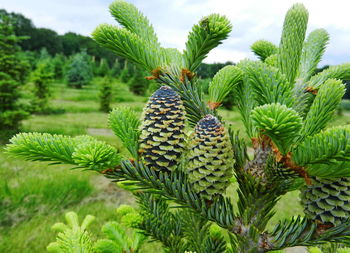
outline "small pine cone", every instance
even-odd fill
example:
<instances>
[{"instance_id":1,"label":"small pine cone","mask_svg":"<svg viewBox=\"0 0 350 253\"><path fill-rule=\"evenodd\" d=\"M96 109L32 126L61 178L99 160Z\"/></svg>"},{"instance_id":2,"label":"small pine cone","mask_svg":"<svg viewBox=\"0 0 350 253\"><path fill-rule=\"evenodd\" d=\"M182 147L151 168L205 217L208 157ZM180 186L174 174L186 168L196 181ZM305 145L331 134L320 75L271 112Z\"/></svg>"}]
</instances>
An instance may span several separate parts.
<instances>
[{"instance_id":1,"label":"small pine cone","mask_svg":"<svg viewBox=\"0 0 350 253\"><path fill-rule=\"evenodd\" d=\"M301 191L301 202L304 207L304 212L307 218L314 220L326 225L338 225L350 217L350 178L339 178L325 179L316 177L312 179L312 184L305 186Z\"/></svg>"},{"instance_id":2,"label":"small pine cone","mask_svg":"<svg viewBox=\"0 0 350 253\"><path fill-rule=\"evenodd\" d=\"M140 153L144 160L144 164L158 171L170 171L174 170L179 162L183 149L185 121L185 110L180 96L172 89L168 86L161 86L150 98L144 109L141 128L140 143Z\"/></svg>"},{"instance_id":3,"label":"small pine cone","mask_svg":"<svg viewBox=\"0 0 350 253\"><path fill-rule=\"evenodd\" d=\"M188 168L189 172L189 180L193 185L194 191L200 194L209 200L218 194L223 194L229 184L233 169L233 153L231 144L227 132L219 120L215 117L211 115L207 115L199 121L196 126L190 142L190 147Z\"/></svg>"}]
</instances>

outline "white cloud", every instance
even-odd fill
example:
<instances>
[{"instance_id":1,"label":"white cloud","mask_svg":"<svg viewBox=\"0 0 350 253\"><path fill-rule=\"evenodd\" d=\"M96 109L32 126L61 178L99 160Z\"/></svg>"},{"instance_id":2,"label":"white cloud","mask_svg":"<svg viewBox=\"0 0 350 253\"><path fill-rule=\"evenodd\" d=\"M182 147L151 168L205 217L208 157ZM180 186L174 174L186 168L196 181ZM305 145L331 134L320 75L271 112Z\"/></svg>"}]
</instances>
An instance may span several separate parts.
<instances>
[{"instance_id":1,"label":"white cloud","mask_svg":"<svg viewBox=\"0 0 350 253\"><path fill-rule=\"evenodd\" d=\"M231 21L234 27L230 36L220 47L209 54L205 62L232 61L237 61L246 57L252 57L249 47L257 39L267 39L278 44L285 14L288 9L295 1L291 0L206 0L131 0L151 21L164 46L183 49L187 38L187 33L200 18L214 12L226 15ZM88 0L84 1L72 0L49 1L45 0L6 0L0 3L0 8L22 13L33 20L35 25L39 27L47 27L55 30L61 34L68 31L72 31L86 35L90 34L99 23L114 23L108 12L108 6L111 1ZM330 45L321 64L338 64L345 61L350 62L350 24L349 17L350 1L344 0L323 1L319 0L303 0L302 2L310 12L308 32L317 28L324 28L329 31L331 38Z\"/></svg>"}]
</instances>

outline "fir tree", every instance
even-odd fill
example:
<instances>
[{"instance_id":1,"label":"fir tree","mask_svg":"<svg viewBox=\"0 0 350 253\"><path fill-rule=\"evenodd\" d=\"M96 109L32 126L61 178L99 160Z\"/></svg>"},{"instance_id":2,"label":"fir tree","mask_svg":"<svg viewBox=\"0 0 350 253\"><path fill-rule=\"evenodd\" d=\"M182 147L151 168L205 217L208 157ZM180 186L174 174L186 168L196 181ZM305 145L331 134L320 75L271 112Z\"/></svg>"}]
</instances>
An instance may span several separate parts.
<instances>
[{"instance_id":1,"label":"fir tree","mask_svg":"<svg viewBox=\"0 0 350 253\"><path fill-rule=\"evenodd\" d=\"M99 96L100 100L100 111L108 113L111 109L110 106L112 98L112 88L111 79L107 77L106 77L101 81L100 86L100 92Z\"/></svg>"},{"instance_id":2,"label":"fir tree","mask_svg":"<svg viewBox=\"0 0 350 253\"><path fill-rule=\"evenodd\" d=\"M54 79L57 80L61 80L64 76L64 71L66 60L64 56L65 55L58 54L57 53L53 59L52 59L51 63L53 67L54 75Z\"/></svg>"},{"instance_id":3,"label":"fir tree","mask_svg":"<svg viewBox=\"0 0 350 253\"><path fill-rule=\"evenodd\" d=\"M288 247L320 245L327 242L349 244L350 224L349 178L350 174L350 126L327 128L327 123L331 120L345 90L344 84L338 80L349 78L350 64L334 66L315 75L315 69L321 58L328 40L328 34L320 30L311 33L305 41L308 18L308 12L302 4L294 4L286 14L280 43L278 47L265 42L256 44L252 47L262 61L243 60L235 66L228 66L217 73L208 87L209 101L204 101L196 80L195 71L211 49L217 47L230 33L232 26L226 17L215 14L203 18L190 32L184 52L161 47L157 37L147 18L132 5L122 1L116 1L110 7L111 12L121 26L100 25L93 33L94 39L120 56L150 72L148 79L154 79L163 86L152 95L144 110L141 122L131 109L122 107L113 110L110 116L110 125L129 154L119 154L113 147L89 137L76 137L31 133L19 134L12 139L7 151L30 160L54 161L97 171L114 181L118 181L133 193L138 201L142 222L134 225L145 234L162 243L167 252L228 252L251 253L268 252ZM217 109L232 89L246 130L254 150L254 157L248 157L246 141L225 123ZM301 199L305 209L305 216L297 216L281 220L271 231L266 226L274 214L275 205L283 194L296 189L302 190ZM230 182L233 173L238 185L237 199L224 193ZM185 138L187 129L193 129L190 138ZM237 201L237 209L233 206L233 201Z\"/></svg>"},{"instance_id":4,"label":"fir tree","mask_svg":"<svg viewBox=\"0 0 350 253\"><path fill-rule=\"evenodd\" d=\"M24 38L15 36L13 25L6 16L1 15L0 18L0 133L0 139L5 139L18 130L21 120L27 117L28 113L24 109L19 102L21 95L19 89L23 84L29 69L29 64L23 60L23 58L20 54L20 50L18 43Z\"/></svg>"},{"instance_id":5,"label":"fir tree","mask_svg":"<svg viewBox=\"0 0 350 253\"><path fill-rule=\"evenodd\" d=\"M50 83L52 80L54 76L54 70L52 65L50 61L50 59L43 59L38 62L36 68L31 74L31 79L34 84L34 99L33 103L34 111L37 112L43 112L47 111L48 107L48 100L51 94L50 87Z\"/></svg>"},{"instance_id":6,"label":"fir tree","mask_svg":"<svg viewBox=\"0 0 350 253\"><path fill-rule=\"evenodd\" d=\"M110 69L108 63L105 59L101 59L99 64L98 71L98 75L102 77L108 76L110 71Z\"/></svg>"},{"instance_id":7,"label":"fir tree","mask_svg":"<svg viewBox=\"0 0 350 253\"><path fill-rule=\"evenodd\" d=\"M116 59L110 71L110 75L115 78L118 78L122 70L121 67L121 65L118 59Z\"/></svg>"},{"instance_id":8,"label":"fir tree","mask_svg":"<svg viewBox=\"0 0 350 253\"><path fill-rule=\"evenodd\" d=\"M92 77L92 70L88 57L88 55L84 52L77 54L73 57L72 61L68 67L66 74L66 78L68 85L77 88L81 88L86 85L91 81Z\"/></svg>"},{"instance_id":9,"label":"fir tree","mask_svg":"<svg viewBox=\"0 0 350 253\"><path fill-rule=\"evenodd\" d=\"M145 78L147 74L145 71L137 67L132 78L129 79L128 83L130 91L137 95L145 95L148 88L150 84L150 80L148 80Z\"/></svg>"},{"instance_id":10,"label":"fir tree","mask_svg":"<svg viewBox=\"0 0 350 253\"><path fill-rule=\"evenodd\" d=\"M135 73L135 67L134 65L129 63L126 61L125 60L123 69L121 71L119 79L123 82L125 83L129 83L132 79Z\"/></svg>"}]
</instances>

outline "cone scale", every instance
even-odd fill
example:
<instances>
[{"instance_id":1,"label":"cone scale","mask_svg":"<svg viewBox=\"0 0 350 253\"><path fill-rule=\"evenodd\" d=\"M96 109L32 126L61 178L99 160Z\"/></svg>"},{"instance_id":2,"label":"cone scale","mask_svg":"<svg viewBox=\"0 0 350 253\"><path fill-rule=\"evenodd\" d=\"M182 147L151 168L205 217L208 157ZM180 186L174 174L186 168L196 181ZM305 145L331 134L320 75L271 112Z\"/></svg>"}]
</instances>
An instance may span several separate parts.
<instances>
[{"instance_id":1,"label":"cone scale","mask_svg":"<svg viewBox=\"0 0 350 253\"><path fill-rule=\"evenodd\" d=\"M350 217L350 178L339 178L325 179L316 177L312 179L312 184L304 187L301 192L301 202L304 207L304 211L307 218L314 220L322 224L334 225L339 225Z\"/></svg>"},{"instance_id":2,"label":"cone scale","mask_svg":"<svg viewBox=\"0 0 350 253\"><path fill-rule=\"evenodd\" d=\"M207 199L211 199L216 195L224 193L230 182L230 178L232 177L232 168L233 164L232 149L227 132L219 120L215 117L211 115L207 115L199 121L196 126L190 142L189 161L188 165L189 179L193 186L194 191L202 195Z\"/></svg>"},{"instance_id":3,"label":"cone scale","mask_svg":"<svg viewBox=\"0 0 350 253\"><path fill-rule=\"evenodd\" d=\"M144 164L158 171L168 172L174 170L179 162L183 149L185 121L185 110L180 97L175 91L168 86L161 86L150 98L144 109L142 120L140 140L140 149L139 151L144 161Z\"/></svg>"}]
</instances>

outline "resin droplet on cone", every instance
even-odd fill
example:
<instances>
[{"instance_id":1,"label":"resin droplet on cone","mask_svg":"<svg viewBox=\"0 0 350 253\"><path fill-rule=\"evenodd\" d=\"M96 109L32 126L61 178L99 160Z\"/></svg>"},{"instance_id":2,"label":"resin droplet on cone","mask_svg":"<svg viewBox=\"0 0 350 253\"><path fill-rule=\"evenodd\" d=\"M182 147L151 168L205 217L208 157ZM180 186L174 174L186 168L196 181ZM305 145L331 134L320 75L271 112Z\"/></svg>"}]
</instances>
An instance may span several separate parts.
<instances>
[{"instance_id":1,"label":"resin droplet on cone","mask_svg":"<svg viewBox=\"0 0 350 253\"><path fill-rule=\"evenodd\" d=\"M227 132L219 120L215 117L211 115L207 115L199 121L196 126L190 142L190 147L188 168L189 172L189 180L193 185L195 192L199 193L206 198L209 199L218 194L223 194L230 182L230 178L232 177L233 161L233 153L231 144Z\"/></svg>"},{"instance_id":2,"label":"resin droplet on cone","mask_svg":"<svg viewBox=\"0 0 350 253\"><path fill-rule=\"evenodd\" d=\"M179 162L183 150L185 119L185 110L181 98L174 90L167 86L161 86L150 98L144 109L141 128L140 143L140 152L141 156L144 160L145 165L159 171L169 171L174 170Z\"/></svg>"},{"instance_id":3,"label":"resin droplet on cone","mask_svg":"<svg viewBox=\"0 0 350 253\"><path fill-rule=\"evenodd\" d=\"M327 224L338 225L350 217L350 178L343 178L325 179L316 177L312 179L312 184L305 186L301 191L301 202L304 207L304 211L306 216L310 219L315 220L323 224Z\"/></svg>"}]
</instances>

